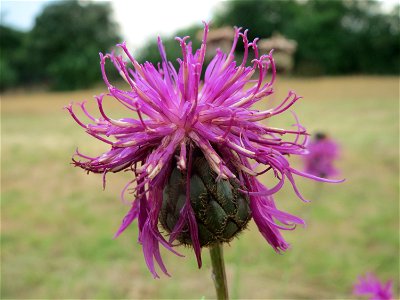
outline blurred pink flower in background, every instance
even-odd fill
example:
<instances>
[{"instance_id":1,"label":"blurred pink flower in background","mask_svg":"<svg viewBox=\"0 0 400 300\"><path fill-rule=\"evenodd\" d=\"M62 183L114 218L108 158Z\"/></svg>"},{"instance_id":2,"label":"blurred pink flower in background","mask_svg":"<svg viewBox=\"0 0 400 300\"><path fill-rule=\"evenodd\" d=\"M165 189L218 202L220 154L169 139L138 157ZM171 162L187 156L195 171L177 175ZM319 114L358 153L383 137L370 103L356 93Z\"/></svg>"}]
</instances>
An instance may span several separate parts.
<instances>
[{"instance_id":1,"label":"blurred pink flower in background","mask_svg":"<svg viewBox=\"0 0 400 300\"><path fill-rule=\"evenodd\" d=\"M365 277L360 276L358 282L354 286L353 290L353 294L357 296L368 296L370 300L394 300L393 292L392 281L390 280L385 283L381 283L375 275L371 273L367 273Z\"/></svg>"},{"instance_id":2,"label":"blurred pink flower in background","mask_svg":"<svg viewBox=\"0 0 400 300\"><path fill-rule=\"evenodd\" d=\"M303 156L304 161L305 165L305 172L319 177L328 178L339 174L338 170L334 166L334 162L339 156L339 148L338 144L324 133L316 133L313 139L307 146L309 153Z\"/></svg>"}]
</instances>

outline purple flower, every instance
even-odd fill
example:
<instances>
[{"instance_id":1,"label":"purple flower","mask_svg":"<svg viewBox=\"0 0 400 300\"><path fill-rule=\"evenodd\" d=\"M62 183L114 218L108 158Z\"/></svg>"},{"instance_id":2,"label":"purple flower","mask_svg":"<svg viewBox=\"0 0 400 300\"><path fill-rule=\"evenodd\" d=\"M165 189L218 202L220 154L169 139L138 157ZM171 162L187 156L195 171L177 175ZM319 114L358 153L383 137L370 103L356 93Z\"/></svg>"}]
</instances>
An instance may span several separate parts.
<instances>
[{"instance_id":1,"label":"purple flower","mask_svg":"<svg viewBox=\"0 0 400 300\"><path fill-rule=\"evenodd\" d=\"M314 138L307 146L308 154L304 155L303 157L305 164L305 172L320 177L326 178L334 176L338 174L338 172L332 163L338 158L339 152L339 148L337 144L324 133L317 133Z\"/></svg>"},{"instance_id":2,"label":"purple flower","mask_svg":"<svg viewBox=\"0 0 400 300\"><path fill-rule=\"evenodd\" d=\"M138 218L139 242L142 246L146 263L154 277L158 277L155 267L155 261L164 273L168 274L161 258L159 244L178 255L173 248L175 240L185 235L195 252L199 267L201 266L201 245L198 217L197 198L193 199L191 185L204 183L194 180L193 172L199 172L199 167L194 167L196 157L194 153L198 153L214 175L211 189L223 189L224 193L233 199L242 198L251 211L250 217L243 221L243 227L252 216L260 231L270 245L278 252L286 250L288 246L279 230L295 229L296 224L305 224L302 219L277 209L272 197L288 179L298 197L305 201L297 189L293 174L322 181L330 181L293 169L286 158L290 155L304 155L307 138L306 130L297 121L293 129L289 130L265 126L261 121L278 116L300 99L292 90L278 106L264 110L252 108L254 104L272 94L276 75L272 53L260 55L256 39L250 42L246 31L236 28L232 47L228 55L219 50L208 65L201 80L206 49L208 25L205 24L203 40L200 48L193 53L188 37L177 38L183 53L177 71L168 59L160 37L158 43L161 60L157 68L150 63L139 64L132 56L125 44L118 45L128 57L131 68L121 55L100 54L100 64L104 81L108 88L107 95L120 102L127 110L128 118L113 119L103 111L104 94L96 97L100 116L94 117L85 109L85 103L78 104L90 123L82 122L74 112L72 104L67 108L75 121L85 129L88 134L110 145L110 150L96 157L89 157L77 151L73 158L74 164L90 172L103 174L103 182L107 172L132 171L135 176L122 191L122 199L126 198L128 190L134 194L131 207L116 235L121 234L134 220ZM168 240L159 225L165 199L164 192L169 189L171 174L177 174L180 188L185 189L177 219L173 224ZM110 84L105 69L105 62L109 59L129 86L129 90L122 90ZM265 172L276 177L276 185L266 188L257 177ZM242 62L235 63L234 52L240 37L244 45L244 56ZM254 59L247 65L250 50L254 52ZM236 203L235 209L240 210L240 205ZM203 207L206 216L208 207ZM206 193L201 200L210 195ZM203 190L210 188L202 186Z\"/></svg>"},{"instance_id":3,"label":"purple flower","mask_svg":"<svg viewBox=\"0 0 400 300\"><path fill-rule=\"evenodd\" d=\"M373 273L369 273L364 277L358 277L359 281L355 284L353 290L353 294L357 296L369 296L369 300L389 300L394 299L392 289L392 280L389 281L384 284L379 281Z\"/></svg>"}]
</instances>

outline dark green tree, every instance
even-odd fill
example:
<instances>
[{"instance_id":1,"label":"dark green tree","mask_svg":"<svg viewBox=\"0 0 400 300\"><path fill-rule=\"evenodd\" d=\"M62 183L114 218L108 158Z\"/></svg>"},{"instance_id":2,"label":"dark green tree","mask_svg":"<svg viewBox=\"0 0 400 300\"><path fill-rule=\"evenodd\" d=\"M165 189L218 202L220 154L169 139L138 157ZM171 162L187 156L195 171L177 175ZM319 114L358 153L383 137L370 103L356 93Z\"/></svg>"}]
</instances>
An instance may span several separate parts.
<instances>
[{"instance_id":1,"label":"dark green tree","mask_svg":"<svg viewBox=\"0 0 400 300\"><path fill-rule=\"evenodd\" d=\"M201 41L198 37L199 32L202 32L203 28L202 23L197 25L193 25L187 28L182 29L176 32L172 36L166 37L161 37L163 43L166 50L168 60L172 62L178 68L177 58L182 57L182 51L178 41L174 37L179 37L190 36L190 41L192 42L192 46L193 52L201 46ZM154 37L139 50L138 58L137 58L140 63L147 61L151 62L156 64L161 61L160 52L159 54L157 39L158 38Z\"/></svg>"},{"instance_id":2,"label":"dark green tree","mask_svg":"<svg viewBox=\"0 0 400 300\"><path fill-rule=\"evenodd\" d=\"M397 5L390 14L373 14L368 18L369 22L364 21L365 26L362 27L359 32L360 39L360 43L354 45L358 54L358 66L361 72L366 72L378 74L398 74L400 67L400 5Z\"/></svg>"},{"instance_id":3,"label":"dark green tree","mask_svg":"<svg viewBox=\"0 0 400 300\"><path fill-rule=\"evenodd\" d=\"M227 25L235 25L250 29L249 38L258 37L262 38L270 37L273 32L277 31L298 42L298 50L295 57L297 73L313 75L322 74L344 74L355 73L398 74L400 61L399 6L390 14L382 12L379 2L371 0L360 1L356 0L312 0L304 1L288 0L284 1L278 0L263 1L255 0L237 0L224 2L225 6L215 15L214 24L218 26Z\"/></svg>"},{"instance_id":4,"label":"dark green tree","mask_svg":"<svg viewBox=\"0 0 400 300\"><path fill-rule=\"evenodd\" d=\"M353 39L354 42L354 36L350 31L345 28L341 22L348 12L348 9L344 1L329 1L311 0L304 4L301 15L297 15L293 20L290 27L286 28L288 34L298 41L298 50L296 54L297 62L297 70L302 73L315 74L333 74L344 73L352 69L351 62L351 53L348 53L346 48Z\"/></svg>"},{"instance_id":5,"label":"dark green tree","mask_svg":"<svg viewBox=\"0 0 400 300\"><path fill-rule=\"evenodd\" d=\"M284 1L280 0L271 0L267 1L253 0L237 0L224 2L225 5L217 12L213 19L213 24L216 28L225 25L242 27L248 29L249 29L249 38L260 37L269 37L276 31L285 32L286 28L290 28L290 23L296 18L298 14L302 14L303 5L299 2L295 0L288 0Z\"/></svg>"},{"instance_id":6,"label":"dark green tree","mask_svg":"<svg viewBox=\"0 0 400 300\"><path fill-rule=\"evenodd\" d=\"M0 35L1 39L0 46L0 92L8 88L16 86L20 82L23 65L24 60L22 50L22 46L26 37L25 33L11 28L0 24Z\"/></svg>"},{"instance_id":7,"label":"dark green tree","mask_svg":"<svg viewBox=\"0 0 400 300\"><path fill-rule=\"evenodd\" d=\"M64 90L69 89L76 89L89 86L100 79L99 62L99 52L107 52L116 43L120 41L117 24L111 19L111 8L109 3L99 3L70 1L55 2L46 7L42 13L36 19L35 26L29 34L25 48L28 52L29 62L24 76L26 81L40 82L45 81L54 89Z\"/></svg>"}]
</instances>

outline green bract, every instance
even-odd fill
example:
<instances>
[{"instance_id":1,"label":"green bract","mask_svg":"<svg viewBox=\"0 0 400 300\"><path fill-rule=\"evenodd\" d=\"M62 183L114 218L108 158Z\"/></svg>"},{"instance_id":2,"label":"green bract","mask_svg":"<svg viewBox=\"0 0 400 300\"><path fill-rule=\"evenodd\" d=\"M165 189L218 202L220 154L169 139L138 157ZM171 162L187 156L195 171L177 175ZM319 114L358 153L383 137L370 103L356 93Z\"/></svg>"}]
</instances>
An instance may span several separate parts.
<instances>
[{"instance_id":1,"label":"green bract","mask_svg":"<svg viewBox=\"0 0 400 300\"><path fill-rule=\"evenodd\" d=\"M196 219L199 231L199 239L201 247L211 245L215 243L229 242L241 231L245 228L248 222L251 218L251 214L248 197L238 191L239 185L233 180L216 180L217 174L212 170L203 155L193 157L192 173L190 179L190 200ZM186 172L181 172L176 166L172 172L171 176L168 183L164 189L162 206L159 219L162 226L169 234L173 231L180 215L181 210L185 203L186 197ZM182 243L188 245L192 244L189 230L186 228L178 235L177 240Z\"/></svg>"}]
</instances>

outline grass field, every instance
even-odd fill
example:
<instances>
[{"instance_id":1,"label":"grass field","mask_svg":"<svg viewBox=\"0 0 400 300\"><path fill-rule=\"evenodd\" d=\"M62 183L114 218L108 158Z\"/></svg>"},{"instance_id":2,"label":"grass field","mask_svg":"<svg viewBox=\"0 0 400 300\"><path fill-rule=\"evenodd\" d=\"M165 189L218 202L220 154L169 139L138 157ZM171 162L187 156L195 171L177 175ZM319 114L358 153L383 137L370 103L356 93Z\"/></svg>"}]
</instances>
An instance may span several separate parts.
<instances>
[{"instance_id":1,"label":"grass field","mask_svg":"<svg viewBox=\"0 0 400 300\"><path fill-rule=\"evenodd\" d=\"M204 267L198 271L193 253L188 249L180 249L186 257L180 258L164 251L165 262L173 277L153 280L145 265L140 245L138 245L136 224L115 241L111 239L128 207L119 201L120 191L129 178L129 174L110 174L103 192L101 176L89 175L70 165L70 157L78 145L84 153L94 154L104 150L104 146L89 138L61 108L72 100L91 99L92 95L100 93L102 89L65 93L16 93L1 95L1 119L2 133L1 156L1 205L2 209L1 262L1 299L62 299L81 298L110 299L135 298L213 299L214 291L210 274L210 263L207 250L203 249ZM341 144L342 154L338 166L347 182L339 185L324 184L321 188L317 183L300 179L298 183L306 197L311 198L321 189L317 198L309 205L298 200L290 188L282 189L276 197L278 207L306 219L307 227L283 233L293 247L284 255L276 254L263 239L254 224L238 238L224 248L231 298L294 299L338 299L351 298L351 288L358 275L373 271L383 280L394 279L395 294L399 295L399 95L398 77L339 77L335 78L281 79L277 85L277 95L271 99L276 102L291 88L304 97L294 108L301 121L311 133L321 129L329 133ZM293 123L288 113L278 124L286 127ZM108 109L119 116L123 114L118 106L109 103ZM302 163L296 158L291 159L300 168Z\"/></svg>"}]
</instances>

